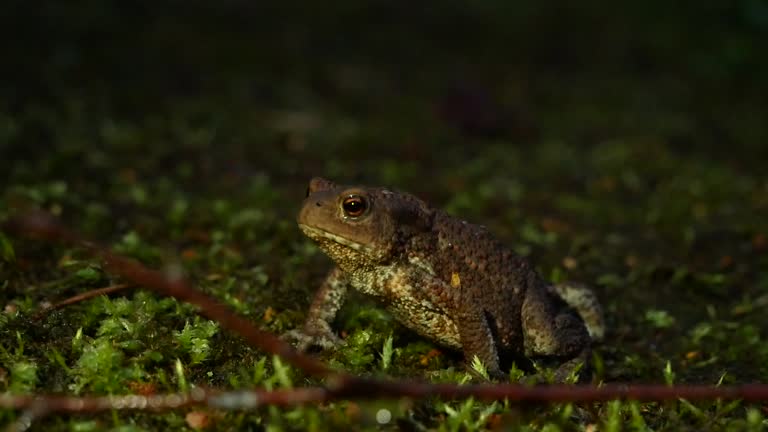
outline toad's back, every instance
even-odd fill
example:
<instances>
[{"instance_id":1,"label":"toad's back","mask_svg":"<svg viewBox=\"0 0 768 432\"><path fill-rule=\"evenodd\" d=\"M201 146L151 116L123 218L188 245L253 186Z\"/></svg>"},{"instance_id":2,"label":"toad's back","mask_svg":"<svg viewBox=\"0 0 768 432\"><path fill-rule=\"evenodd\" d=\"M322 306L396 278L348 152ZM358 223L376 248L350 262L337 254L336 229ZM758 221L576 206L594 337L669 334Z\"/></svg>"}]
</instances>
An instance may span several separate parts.
<instances>
[{"instance_id":1,"label":"toad's back","mask_svg":"<svg viewBox=\"0 0 768 432\"><path fill-rule=\"evenodd\" d=\"M430 263L437 278L445 282L444 286L454 292L453 296L457 302L476 302L488 317L497 341L506 352L522 346L521 313L525 291L530 284L538 284L542 282L526 260L513 253L508 247L496 239L484 226L472 224L436 209L432 229L429 235L413 242L413 250L408 253Z\"/></svg>"}]
</instances>

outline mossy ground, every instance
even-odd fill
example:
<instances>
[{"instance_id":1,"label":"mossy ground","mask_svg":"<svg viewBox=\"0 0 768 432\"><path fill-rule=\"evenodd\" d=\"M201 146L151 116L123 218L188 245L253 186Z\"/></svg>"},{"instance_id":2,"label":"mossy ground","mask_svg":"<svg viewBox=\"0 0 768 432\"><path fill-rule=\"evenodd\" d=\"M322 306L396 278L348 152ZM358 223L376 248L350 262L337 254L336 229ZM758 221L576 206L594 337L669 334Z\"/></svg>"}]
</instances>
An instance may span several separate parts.
<instances>
[{"instance_id":1,"label":"mossy ground","mask_svg":"<svg viewBox=\"0 0 768 432\"><path fill-rule=\"evenodd\" d=\"M153 267L179 267L197 285L263 327L279 334L301 324L310 298L331 263L297 231L294 218L309 177L320 175L346 182L362 181L405 189L474 222L485 224L554 280L571 279L593 284L605 305L609 329L606 342L596 351L597 380L608 382L743 383L768 380L768 199L766 109L768 63L758 42L768 30L764 2L742 1L690 10L660 2L609 8L587 1L582 7L445 3L430 12L405 4L340 2L321 7L255 6L249 2L125 5L83 1L73 5L29 8L19 1L3 27L14 33L4 57L15 61L0 84L0 218L31 206L50 210L75 229ZM300 386L310 381L298 371L245 345L237 338L195 315L193 307L137 289L80 303L33 319L40 307L91 289L119 283L79 249L4 235L0 239L0 390L14 393L113 394L178 391L197 384L225 388ZM603 430L764 430L768 406L736 403L609 403L537 407L430 400L411 403L338 401L324 406L211 414L209 430L380 429L475 430L506 423L523 430L580 430L593 423ZM459 357L414 336L365 299L353 296L335 324L350 343L345 351L320 355L333 366L357 373L460 381L466 378ZM36 430L185 430L185 412L54 416L34 425ZM19 413L0 410L0 424L11 422ZM393 416L384 426L375 417L386 408Z\"/></svg>"}]
</instances>

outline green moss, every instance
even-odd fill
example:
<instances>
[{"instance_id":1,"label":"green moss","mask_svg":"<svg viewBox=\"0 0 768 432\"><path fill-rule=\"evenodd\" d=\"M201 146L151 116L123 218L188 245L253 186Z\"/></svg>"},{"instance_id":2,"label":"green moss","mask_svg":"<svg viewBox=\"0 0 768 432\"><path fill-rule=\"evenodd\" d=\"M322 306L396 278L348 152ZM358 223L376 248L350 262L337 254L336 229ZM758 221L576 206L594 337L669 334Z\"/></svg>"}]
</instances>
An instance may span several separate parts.
<instances>
[{"instance_id":1,"label":"green moss","mask_svg":"<svg viewBox=\"0 0 768 432\"><path fill-rule=\"evenodd\" d=\"M127 390L127 381L143 378L145 371L125 365L125 354L115 347L109 338L98 338L91 343L83 346L82 353L72 369L74 381L70 388L73 393L80 394L86 391L90 393L121 393Z\"/></svg>"},{"instance_id":2,"label":"green moss","mask_svg":"<svg viewBox=\"0 0 768 432\"><path fill-rule=\"evenodd\" d=\"M0 258L7 262L13 262L15 259L15 251L11 242L1 231L0 233Z\"/></svg>"},{"instance_id":3,"label":"green moss","mask_svg":"<svg viewBox=\"0 0 768 432\"><path fill-rule=\"evenodd\" d=\"M38 381L37 370L37 366L35 363L22 361L18 361L10 365L10 384L8 387L8 391L15 394L27 394L32 392L36 387Z\"/></svg>"},{"instance_id":4,"label":"green moss","mask_svg":"<svg viewBox=\"0 0 768 432\"><path fill-rule=\"evenodd\" d=\"M186 351L188 356L190 365L195 365L205 361L208 357L211 349L210 344L210 340L218 331L218 325L214 322L200 319L196 316L193 324L186 322L182 331L174 333L182 351Z\"/></svg>"}]
</instances>

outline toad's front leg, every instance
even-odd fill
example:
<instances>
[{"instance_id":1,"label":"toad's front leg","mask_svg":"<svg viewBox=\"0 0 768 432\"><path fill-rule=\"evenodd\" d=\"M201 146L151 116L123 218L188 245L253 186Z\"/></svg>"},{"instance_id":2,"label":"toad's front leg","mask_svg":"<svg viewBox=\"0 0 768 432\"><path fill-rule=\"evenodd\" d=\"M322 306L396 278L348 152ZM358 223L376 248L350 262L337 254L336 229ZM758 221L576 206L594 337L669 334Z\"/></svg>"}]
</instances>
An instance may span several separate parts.
<instances>
[{"instance_id":1,"label":"toad's front leg","mask_svg":"<svg viewBox=\"0 0 768 432\"><path fill-rule=\"evenodd\" d=\"M324 349L333 348L345 342L335 334L330 325L344 301L350 284L348 279L339 268L335 267L331 270L315 296L308 312L308 316L302 329L288 332L286 336L297 341L297 348L303 351L312 346L318 346Z\"/></svg>"}]
</instances>

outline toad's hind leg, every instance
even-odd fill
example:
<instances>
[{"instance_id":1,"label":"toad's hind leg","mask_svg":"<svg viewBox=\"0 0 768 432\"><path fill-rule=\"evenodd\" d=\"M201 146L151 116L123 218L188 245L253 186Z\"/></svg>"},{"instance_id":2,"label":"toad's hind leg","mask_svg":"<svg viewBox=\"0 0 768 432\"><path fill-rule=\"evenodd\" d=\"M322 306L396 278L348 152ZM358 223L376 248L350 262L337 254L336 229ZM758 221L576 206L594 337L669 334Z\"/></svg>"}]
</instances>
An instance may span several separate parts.
<instances>
[{"instance_id":1,"label":"toad's hind leg","mask_svg":"<svg viewBox=\"0 0 768 432\"><path fill-rule=\"evenodd\" d=\"M557 359L561 364L555 376L561 380L580 364L584 364L588 359L590 351L591 339L583 321L574 310L557 297L544 290L529 290L524 301L522 309L522 323L526 356L534 358L540 357Z\"/></svg>"},{"instance_id":2,"label":"toad's hind leg","mask_svg":"<svg viewBox=\"0 0 768 432\"><path fill-rule=\"evenodd\" d=\"M593 290L583 284L571 282L566 282L548 286L549 290L575 309L584 322L592 341L599 342L603 340L605 333L605 326L602 308Z\"/></svg>"}]
</instances>

